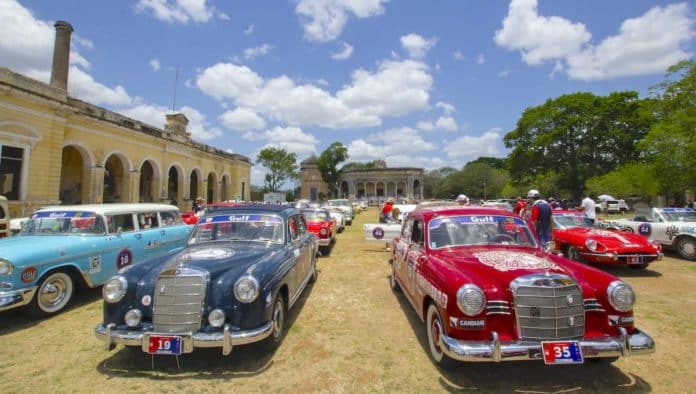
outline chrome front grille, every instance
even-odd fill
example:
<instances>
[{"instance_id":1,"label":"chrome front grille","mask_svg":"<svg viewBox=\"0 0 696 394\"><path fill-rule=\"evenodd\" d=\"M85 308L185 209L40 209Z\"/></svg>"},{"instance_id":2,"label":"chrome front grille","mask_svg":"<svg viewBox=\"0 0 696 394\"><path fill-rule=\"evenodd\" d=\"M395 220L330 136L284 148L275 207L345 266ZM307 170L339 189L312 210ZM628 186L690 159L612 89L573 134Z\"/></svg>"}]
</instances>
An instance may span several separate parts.
<instances>
[{"instance_id":1,"label":"chrome front grille","mask_svg":"<svg viewBox=\"0 0 696 394\"><path fill-rule=\"evenodd\" d=\"M512 283L511 288L513 294L514 306L518 327L518 332L521 340L553 340L578 339L583 337L585 322L585 309L580 288L573 279L564 275L554 274L547 275L532 275L518 278Z\"/></svg>"},{"instance_id":2,"label":"chrome front grille","mask_svg":"<svg viewBox=\"0 0 696 394\"><path fill-rule=\"evenodd\" d=\"M196 332L201 326L201 317L204 304L206 289L208 281L208 273L184 268L177 268L164 271L158 276L154 293L153 320L153 328L155 332L173 333Z\"/></svg>"}]
</instances>

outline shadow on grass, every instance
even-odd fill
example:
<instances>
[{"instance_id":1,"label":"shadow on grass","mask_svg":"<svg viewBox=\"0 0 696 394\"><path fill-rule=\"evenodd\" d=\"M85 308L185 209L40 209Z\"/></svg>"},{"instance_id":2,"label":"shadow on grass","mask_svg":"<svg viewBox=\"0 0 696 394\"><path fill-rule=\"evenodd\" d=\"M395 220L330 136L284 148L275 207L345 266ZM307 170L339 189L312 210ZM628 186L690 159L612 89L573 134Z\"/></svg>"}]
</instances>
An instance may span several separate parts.
<instances>
[{"instance_id":1,"label":"shadow on grass","mask_svg":"<svg viewBox=\"0 0 696 394\"><path fill-rule=\"evenodd\" d=\"M273 366L273 357L276 351L268 351L258 343L234 347L232 352L227 356L222 355L222 348L203 348L195 349L192 353L184 354L178 357L178 366L176 356L150 355L141 351L140 347L131 347L117 346L116 350L96 366L97 372L112 377L126 378L131 377L144 377L156 380L212 379L227 380L257 376L262 374ZM313 284L309 284L288 313L285 327L287 335L307 300L313 289Z\"/></svg>"},{"instance_id":2,"label":"shadow on grass","mask_svg":"<svg viewBox=\"0 0 696 394\"><path fill-rule=\"evenodd\" d=\"M609 273L618 277L661 277L663 273L653 270L653 268L657 268L652 264L662 264L661 260L656 262L652 263L647 267L643 269L631 268L627 266L607 265L597 265L597 268L601 269Z\"/></svg>"},{"instance_id":3,"label":"shadow on grass","mask_svg":"<svg viewBox=\"0 0 696 394\"><path fill-rule=\"evenodd\" d=\"M0 336L30 327L40 323L46 319L52 318L54 316L42 317L36 317L28 313L25 306L1 312L0 313ZM72 300L66 308L59 313L65 313L74 309L82 307L95 301L102 297L101 286L94 288L77 287Z\"/></svg>"},{"instance_id":4,"label":"shadow on grass","mask_svg":"<svg viewBox=\"0 0 696 394\"><path fill-rule=\"evenodd\" d=\"M579 392L645 393L652 392L652 387L643 379L633 374L627 374L610 363L598 360L586 360L583 365L548 366L541 361L489 362L456 363L454 367L446 369L436 365L441 375L439 382L444 391L451 392L466 392L470 391L487 392L519 392L540 393ZM423 352L430 354L425 324L416 313L412 305L402 291L393 292L405 316L415 333Z\"/></svg>"}]
</instances>

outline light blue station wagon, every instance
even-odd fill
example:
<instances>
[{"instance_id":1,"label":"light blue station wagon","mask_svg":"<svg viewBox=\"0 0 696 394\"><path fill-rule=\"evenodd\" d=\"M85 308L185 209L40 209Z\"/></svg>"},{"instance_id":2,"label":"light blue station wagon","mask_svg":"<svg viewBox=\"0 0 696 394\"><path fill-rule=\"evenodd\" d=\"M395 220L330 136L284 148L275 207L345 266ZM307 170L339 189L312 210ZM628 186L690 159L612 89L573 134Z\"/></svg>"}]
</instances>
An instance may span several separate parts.
<instances>
[{"instance_id":1,"label":"light blue station wagon","mask_svg":"<svg viewBox=\"0 0 696 394\"><path fill-rule=\"evenodd\" d=\"M60 312L70 301L78 284L93 287L101 285L124 267L181 250L185 245L192 226L183 223L178 208L172 205L143 203L139 204L109 204L60 206L46 207L36 211L24 223L18 236L0 239L0 311L26 306L31 313L40 317Z\"/></svg>"}]
</instances>

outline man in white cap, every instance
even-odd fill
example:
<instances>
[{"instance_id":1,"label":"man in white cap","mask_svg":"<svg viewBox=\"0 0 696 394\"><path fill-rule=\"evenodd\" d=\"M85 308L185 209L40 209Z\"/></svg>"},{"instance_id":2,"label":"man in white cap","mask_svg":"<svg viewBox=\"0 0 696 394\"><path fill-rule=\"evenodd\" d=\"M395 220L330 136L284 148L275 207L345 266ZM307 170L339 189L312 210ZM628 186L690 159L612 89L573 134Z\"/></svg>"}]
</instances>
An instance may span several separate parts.
<instances>
[{"instance_id":1,"label":"man in white cap","mask_svg":"<svg viewBox=\"0 0 696 394\"><path fill-rule=\"evenodd\" d=\"M469 203L469 199L466 195L462 194L461 194L457 196L456 200L458 204L462 206L466 206L470 205Z\"/></svg>"}]
</instances>

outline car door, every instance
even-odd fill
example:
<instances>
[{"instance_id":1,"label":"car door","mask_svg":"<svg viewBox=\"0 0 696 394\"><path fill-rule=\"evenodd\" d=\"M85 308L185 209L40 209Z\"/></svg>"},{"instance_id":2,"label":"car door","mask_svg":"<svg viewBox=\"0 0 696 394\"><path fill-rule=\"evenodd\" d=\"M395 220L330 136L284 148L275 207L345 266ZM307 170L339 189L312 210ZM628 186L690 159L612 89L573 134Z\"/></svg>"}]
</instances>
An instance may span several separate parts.
<instances>
[{"instance_id":1,"label":"car door","mask_svg":"<svg viewBox=\"0 0 696 394\"><path fill-rule=\"evenodd\" d=\"M393 253L393 261L392 261L394 273L399 280L403 287L408 285L406 273L406 259L411 241L411 235L413 223L412 219L406 222L402 228L400 235L394 243L393 246L394 250Z\"/></svg>"},{"instance_id":2,"label":"car door","mask_svg":"<svg viewBox=\"0 0 696 394\"><path fill-rule=\"evenodd\" d=\"M299 214L290 217L288 222L291 230L291 236L293 236L293 242L299 250L299 252L293 252L298 255L296 264L299 266L297 278L298 282L302 282L307 276L312 267L313 254L316 253L314 243L315 242L312 234L310 234L306 227L303 215Z\"/></svg>"},{"instance_id":3,"label":"car door","mask_svg":"<svg viewBox=\"0 0 696 394\"><path fill-rule=\"evenodd\" d=\"M408 284L408 294L416 306L417 298L417 279L418 265L422 257L424 258L424 224L422 218L414 218L411 234L411 242L410 242L406 257L406 273Z\"/></svg>"},{"instance_id":4,"label":"car door","mask_svg":"<svg viewBox=\"0 0 696 394\"><path fill-rule=\"evenodd\" d=\"M178 211L159 211L159 232L160 240L163 245L163 247L158 250L159 255L171 253L179 251L184 248L187 239L193 227L184 223Z\"/></svg>"}]
</instances>

